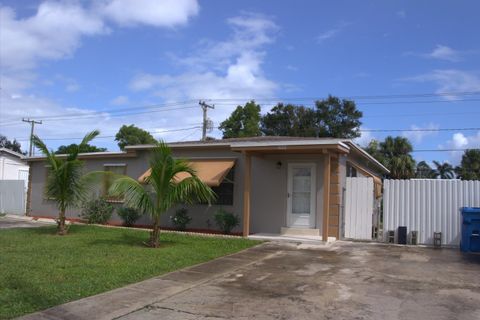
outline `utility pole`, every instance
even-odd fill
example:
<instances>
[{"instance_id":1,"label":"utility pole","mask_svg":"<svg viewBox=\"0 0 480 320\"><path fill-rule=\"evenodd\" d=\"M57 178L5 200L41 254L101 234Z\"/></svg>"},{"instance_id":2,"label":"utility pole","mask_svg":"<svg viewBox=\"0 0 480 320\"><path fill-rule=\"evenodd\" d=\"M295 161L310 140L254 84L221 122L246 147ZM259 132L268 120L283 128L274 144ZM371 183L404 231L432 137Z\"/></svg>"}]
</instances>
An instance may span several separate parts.
<instances>
[{"instance_id":1,"label":"utility pole","mask_svg":"<svg viewBox=\"0 0 480 320\"><path fill-rule=\"evenodd\" d=\"M30 143L29 152L29 154L30 158L33 154L33 142L34 128L35 124L42 124L42 121L36 121L32 119L28 118L27 119L23 118L22 121L25 122L30 123L31 125Z\"/></svg>"},{"instance_id":2,"label":"utility pole","mask_svg":"<svg viewBox=\"0 0 480 320\"><path fill-rule=\"evenodd\" d=\"M203 117L202 136L202 141L205 141L206 139L207 126L208 122L207 113L208 108L213 109L214 109L214 105L209 105L204 102L206 101L199 101L199 105L200 105L203 111Z\"/></svg>"}]
</instances>

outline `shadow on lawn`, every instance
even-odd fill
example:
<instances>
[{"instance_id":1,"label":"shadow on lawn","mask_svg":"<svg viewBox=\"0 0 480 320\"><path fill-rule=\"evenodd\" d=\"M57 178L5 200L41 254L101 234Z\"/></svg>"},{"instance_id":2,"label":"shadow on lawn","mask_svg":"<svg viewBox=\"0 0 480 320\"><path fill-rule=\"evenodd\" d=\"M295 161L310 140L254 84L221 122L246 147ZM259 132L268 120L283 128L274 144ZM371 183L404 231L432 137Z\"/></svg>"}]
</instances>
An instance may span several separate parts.
<instances>
[{"instance_id":1,"label":"shadow on lawn","mask_svg":"<svg viewBox=\"0 0 480 320\"><path fill-rule=\"evenodd\" d=\"M21 301L22 309L26 312L32 312L36 310L43 309L47 307L53 306L59 303L56 299L51 298L46 292L42 292L42 290L26 279L15 275L11 275L5 282L5 288L14 292L17 297L17 301Z\"/></svg>"},{"instance_id":2,"label":"shadow on lawn","mask_svg":"<svg viewBox=\"0 0 480 320\"><path fill-rule=\"evenodd\" d=\"M89 241L89 245L95 245L118 246L128 246L135 247L148 248L145 243L149 240L149 233L146 233L143 235L127 233L122 233L114 237L108 238L103 238L93 239ZM176 242L171 240L166 240L160 239L160 247L167 247L172 246L176 244Z\"/></svg>"}]
</instances>

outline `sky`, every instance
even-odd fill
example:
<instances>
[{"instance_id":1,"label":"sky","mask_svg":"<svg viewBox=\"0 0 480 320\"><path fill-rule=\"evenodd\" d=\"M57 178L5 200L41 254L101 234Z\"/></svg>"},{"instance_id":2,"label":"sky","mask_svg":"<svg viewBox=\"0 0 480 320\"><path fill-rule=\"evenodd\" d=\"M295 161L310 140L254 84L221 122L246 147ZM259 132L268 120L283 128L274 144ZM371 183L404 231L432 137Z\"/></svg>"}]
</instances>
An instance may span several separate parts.
<instances>
[{"instance_id":1,"label":"sky","mask_svg":"<svg viewBox=\"0 0 480 320\"><path fill-rule=\"evenodd\" d=\"M462 152L428 150L480 148L480 26L478 1L282 1L162 0L32 1L0 1L0 134L18 139L27 150L30 127L21 118L31 118L44 121L34 131L52 148L78 141L87 132L98 128L102 133L92 144L114 150L119 150L113 137L122 124L133 124L149 131L156 137L171 141L198 140L201 135L202 113L197 101L204 100L216 107L207 114L216 127L238 105L255 98L265 113L279 101L312 106L315 100L331 95L353 99L363 113L362 136L356 141L363 146L373 139L382 139L388 135L402 135L412 140L415 160L459 162ZM209 136L222 137L217 128Z\"/></svg>"}]
</instances>

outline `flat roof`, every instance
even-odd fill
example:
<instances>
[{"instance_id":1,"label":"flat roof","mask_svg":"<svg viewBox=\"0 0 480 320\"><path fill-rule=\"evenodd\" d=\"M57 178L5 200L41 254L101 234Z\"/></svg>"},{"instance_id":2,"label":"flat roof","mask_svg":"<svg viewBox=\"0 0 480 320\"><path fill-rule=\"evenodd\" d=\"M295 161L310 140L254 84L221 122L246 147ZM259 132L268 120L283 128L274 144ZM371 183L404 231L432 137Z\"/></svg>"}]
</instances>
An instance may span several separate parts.
<instances>
[{"instance_id":1,"label":"flat roof","mask_svg":"<svg viewBox=\"0 0 480 320\"><path fill-rule=\"evenodd\" d=\"M326 149L330 149L334 148L341 152L348 153L352 149L361 156L372 162L377 168L386 173L390 172L386 167L350 139L332 138L269 136L260 136L258 137L232 138L226 139L199 141L171 142L166 144L173 149L204 148L208 149L223 148L235 151L250 150L257 150L282 152L282 150L288 150L291 152L305 150ZM126 146L124 151L113 151L86 153L79 154L79 158L97 158L120 157L127 157L136 156L136 150L146 150L154 148L155 144L148 144L144 145L138 145ZM36 161L45 159L44 155L43 156L26 157L26 161ZM58 155L61 157L66 155Z\"/></svg>"}]
</instances>

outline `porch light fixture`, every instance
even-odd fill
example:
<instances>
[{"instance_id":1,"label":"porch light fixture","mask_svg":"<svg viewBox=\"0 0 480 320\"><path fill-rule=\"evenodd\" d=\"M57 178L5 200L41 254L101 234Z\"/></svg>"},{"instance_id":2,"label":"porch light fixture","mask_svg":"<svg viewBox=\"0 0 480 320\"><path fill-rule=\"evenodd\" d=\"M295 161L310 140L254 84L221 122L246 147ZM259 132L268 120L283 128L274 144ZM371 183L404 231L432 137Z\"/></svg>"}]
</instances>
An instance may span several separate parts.
<instances>
[{"instance_id":1,"label":"porch light fixture","mask_svg":"<svg viewBox=\"0 0 480 320\"><path fill-rule=\"evenodd\" d=\"M279 160L276 164L276 168L279 169L281 169L282 165L282 162L280 161Z\"/></svg>"}]
</instances>

